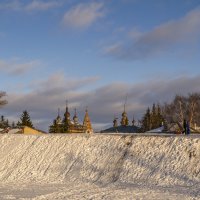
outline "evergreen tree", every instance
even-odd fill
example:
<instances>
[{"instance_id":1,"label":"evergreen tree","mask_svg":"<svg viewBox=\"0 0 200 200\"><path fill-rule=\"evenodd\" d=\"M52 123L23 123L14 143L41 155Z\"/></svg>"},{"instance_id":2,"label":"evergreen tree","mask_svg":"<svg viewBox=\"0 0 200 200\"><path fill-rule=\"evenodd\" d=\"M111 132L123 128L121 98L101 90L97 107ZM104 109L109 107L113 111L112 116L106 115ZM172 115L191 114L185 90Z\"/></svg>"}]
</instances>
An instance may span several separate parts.
<instances>
[{"instance_id":1,"label":"evergreen tree","mask_svg":"<svg viewBox=\"0 0 200 200\"><path fill-rule=\"evenodd\" d=\"M164 121L165 121L161 111L160 105L158 103L157 105L157 118L156 123L157 121L156 126L158 127L162 127L160 126L164 125Z\"/></svg>"},{"instance_id":2,"label":"evergreen tree","mask_svg":"<svg viewBox=\"0 0 200 200\"><path fill-rule=\"evenodd\" d=\"M3 114L1 117L0 124L0 128L5 128L5 122Z\"/></svg>"},{"instance_id":3,"label":"evergreen tree","mask_svg":"<svg viewBox=\"0 0 200 200\"><path fill-rule=\"evenodd\" d=\"M8 103L7 102L7 101L3 99L2 98L7 95L5 94L7 93L0 91L0 107Z\"/></svg>"},{"instance_id":4,"label":"evergreen tree","mask_svg":"<svg viewBox=\"0 0 200 200\"><path fill-rule=\"evenodd\" d=\"M4 128L2 129L10 127L8 119L6 121L5 119L3 115L2 114L0 121L0 128Z\"/></svg>"},{"instance_id":5,"label":"evergreen tree","mask_svg":"<svg viewBox=\"0 0 200 200\"><path fill-rule=\"evenodd\" d=\"M155 129L163 125L161 124L165 121L163 116L161 112L161 109L159 104L155 105L155 102L152 106L152 110L149 109L151 108L148 108L145 114L142 119L141 124L142 124L141 129L141 131L145 132L151 130L151 129Z\"/></svg>"},{"instance_id":6,"label":"evergreen tree","mask_svg":"<svg viewBox=\"0 0 200 200\"><path fill-rule=\"evenodd\" d=\"M12 125L11 127L13 128L16 128L15 122L13 120Z\"/></svg>"},{"instance_id":7,"label":"evergreen tree","mask_svg":"<svg viewBox=\"0 0 200 200\"><path fill-rule=\"evenodd\" d=\"M155 103L154 103L152 107L150 119L151 123L150 124L150 129L154 129L157 128L157 115Z\"/></svg>"},{"instance_id":8,"label":"evergreen tree","mask_svg":"<svg viewBox=\"0 0 200 200\"><path fill-rule=\"evenodd\" d=\"M30 117L29 113L25 110L24 112L23 110L23 112L20 119L22 121L18 121L17 126L27 126L33 128L34 128L31 120Z\"/></svg>"},{"instance_id":9,"label":"evergreen tree","mask_svg":"<svg viewBox=\"0 0 200 200\"><path fill-rule=\"evenodd\" d=\"M1 122L4 122L5 120L3 114L1 117Z\"/></svg>"},{"instance_id":10,"label":"evergreen tree","mask_svg":"<svg viewBox=\"0 0 200 200\"><path fill-rule=\"evenodd\" d=\"M5 123L7 127L10 127L8 118Z\"/></svg>"},{"instance_id":11,"label":"evergreen tree","mask_svg":"<svg viewBox=\"0 0 200 200\"><path fill-rule=\"evenodd\" d=\"M151 118L150 109L149 107L146 111L146 112L142 119L142 124L141 128L143 132L149 131L151 128Z\"/></svg>"}]
</instances>

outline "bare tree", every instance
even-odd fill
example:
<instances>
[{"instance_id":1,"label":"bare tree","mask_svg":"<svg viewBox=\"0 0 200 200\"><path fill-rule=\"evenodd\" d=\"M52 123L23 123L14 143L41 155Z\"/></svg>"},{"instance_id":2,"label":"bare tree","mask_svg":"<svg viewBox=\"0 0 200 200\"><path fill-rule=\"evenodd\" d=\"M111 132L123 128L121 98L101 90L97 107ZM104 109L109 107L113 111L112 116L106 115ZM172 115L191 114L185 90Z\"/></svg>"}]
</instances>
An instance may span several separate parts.
<instances>
[{"instance_id":1,"label":"bare tree","mask_svg":"<svg viewBox=\"0 0 200 200\"><path fill-rule=\"evenodd\" d=\"M173 101L169 104L165 104L163 107L163 113L165 117L168 122L176 122L180 124L183 124L184 120L187 120L190 124L192 127L196 123L200 125L200 119L199 121L200 113L200 93L191 93L193 94L188 94L188 96L187 97L179 95L176 95Z\"/></svg>"},{"instance_id":2,"label":"bare tree","mask_svg":"<svg viewBox=\"0 0 200 200\"><path fill-rule=\"evenodd\" d=\"M2 91L0 91L0 107L1 107L6 104L7 104L7 101L5 99L1 99L6 96L6 93Z\"/></svg>"},{"instance_id":3,"label":"bare tree","mask_svg":"<svg viewBox=\"0 0 200 200\"><path fill-rule=\"evenodd\" d=\"M199 125L200 125L200 117L199 119L200 115L200 94L198 93L192 93L194 94L189 94L188 101L188 109L186 114L188 115L188 120L192 126L193 125L196 123Z\"/></svg>"}]
</instances>

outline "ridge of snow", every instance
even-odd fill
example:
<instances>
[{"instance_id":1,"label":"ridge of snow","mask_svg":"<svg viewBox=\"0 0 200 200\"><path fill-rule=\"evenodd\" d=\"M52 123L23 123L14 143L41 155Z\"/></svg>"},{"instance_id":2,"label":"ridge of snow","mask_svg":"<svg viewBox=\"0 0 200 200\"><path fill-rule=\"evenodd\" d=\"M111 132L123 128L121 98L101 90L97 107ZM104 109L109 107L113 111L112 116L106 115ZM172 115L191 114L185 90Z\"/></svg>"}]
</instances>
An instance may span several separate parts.
<instances>
[{"instance_id":1,"label":"ridge of snow","mask_svg":"<svg viewBox=\"0 0 200 200\"><path fill-rule=\"evenodd\" d=\"M152 198L156 193L158 198L165 199L161 197L164 192L166 199L175 195L175 199L184 199L183 196L190 198L196 199L200 198L200 194L198 190L200 187L200 140L199 136L195 137L179 136L170 136L166 137L158 136L146 136L96 135L78 134L60 135L52 135L0 135L0 198L6 194L1 194L1 187L3 192L5 187L9 187L14 184L16 189L23 186L29 188L51 187L53 188L52 184L59 189L56 192L51 189L48 194L36 195L34 199L52 199L59 197L58 199L64 199L78 191L77 186L82 191L84 187L89 189L85 194L86 196L90 194L91 189L98 190L108 195L110 194L112 199L123 199L123 195L127 195L131 198L133 194L141 188L140 196L149 190ZM123 194L120 188L125 188L128 194ZM71 190L71 194L63 185L67 185ZM82 199L80 197L70 199ZM112 196L109 191L113 191ZM150 188L146 190L142 188ZM171 188L169 193L168 188Z\"/></svg>"}]
</instances>

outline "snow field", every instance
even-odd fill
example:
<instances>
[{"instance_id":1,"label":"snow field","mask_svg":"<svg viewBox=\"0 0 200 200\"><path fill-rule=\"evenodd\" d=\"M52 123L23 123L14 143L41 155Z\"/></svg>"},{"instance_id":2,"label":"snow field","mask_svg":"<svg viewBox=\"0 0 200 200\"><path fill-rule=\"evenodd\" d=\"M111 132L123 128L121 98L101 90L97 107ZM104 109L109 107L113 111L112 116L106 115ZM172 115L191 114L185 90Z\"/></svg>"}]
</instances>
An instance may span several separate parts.
<instances>
[{"instance_id":1,"label":"snow field","mask_svg":"<svg viewBox=\"0 0 200 200\"><path fill-rule=\"evenodd\" d=\"M176 136L165 137L163 136L131 136L109 135L83 135L79 134L69 135L59 135L0 135L0 199L26 199L111 199L145 199L145 196L151 199L166 199L170 198L177 199L196 199L200 198L199 187L200 189L200 137ZM24 188L24 191L30 191L23 193L19 188ZM8 187L11 194L5 192ZM35 188L34 192L29 188ZM17 193L14 188L18 189Z\"/></svg>"}]
</instances>

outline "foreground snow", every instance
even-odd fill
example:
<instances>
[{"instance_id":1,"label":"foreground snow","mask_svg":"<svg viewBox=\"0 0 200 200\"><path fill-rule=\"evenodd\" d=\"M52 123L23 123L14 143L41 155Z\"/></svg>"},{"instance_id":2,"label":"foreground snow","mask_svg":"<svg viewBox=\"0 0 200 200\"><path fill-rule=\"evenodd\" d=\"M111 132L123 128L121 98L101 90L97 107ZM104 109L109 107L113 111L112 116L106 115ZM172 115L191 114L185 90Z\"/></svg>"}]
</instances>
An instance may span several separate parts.
<instances>
[{"instance_id":1,"label":"foreground snow","mask_svg":"<svg viewBox=\"0 0 200 200\"><path fill-rule=\"evenodd\" d=\"M156 200L170 200L168 199L177 200L199 200L197 193L198 188L194 191L189 188L173 187L164 187L150 186L150 187L142 185L119 185L119 186L111 184L105 186L88 183L70 183L66 184L44 184L10 185L5 186L0 188L0 200L9 199L24 199L22 200L28 199L41 200L46 199L50 200L50 199L54 200L57 199L62 200L66 199L75 200L87 199L103 200L101 199L120 200L124 199L131 200L140 199L149 200L147 199Z\"/></svg>"},{"instance_id":2,"label":"foreground snow","mask_svg":"<svg viewBox=\"0 0 200 200\"><path fill-rule=\"evenodd\" d=\"M95 135L91 136L74 134L76 135L44 135L40 136L16 135L0 135L0 199L104 199L196 199L200 199L200 138L197 136L186 137L188 136L145 136Z\"/></svg>"}]
</instances>

